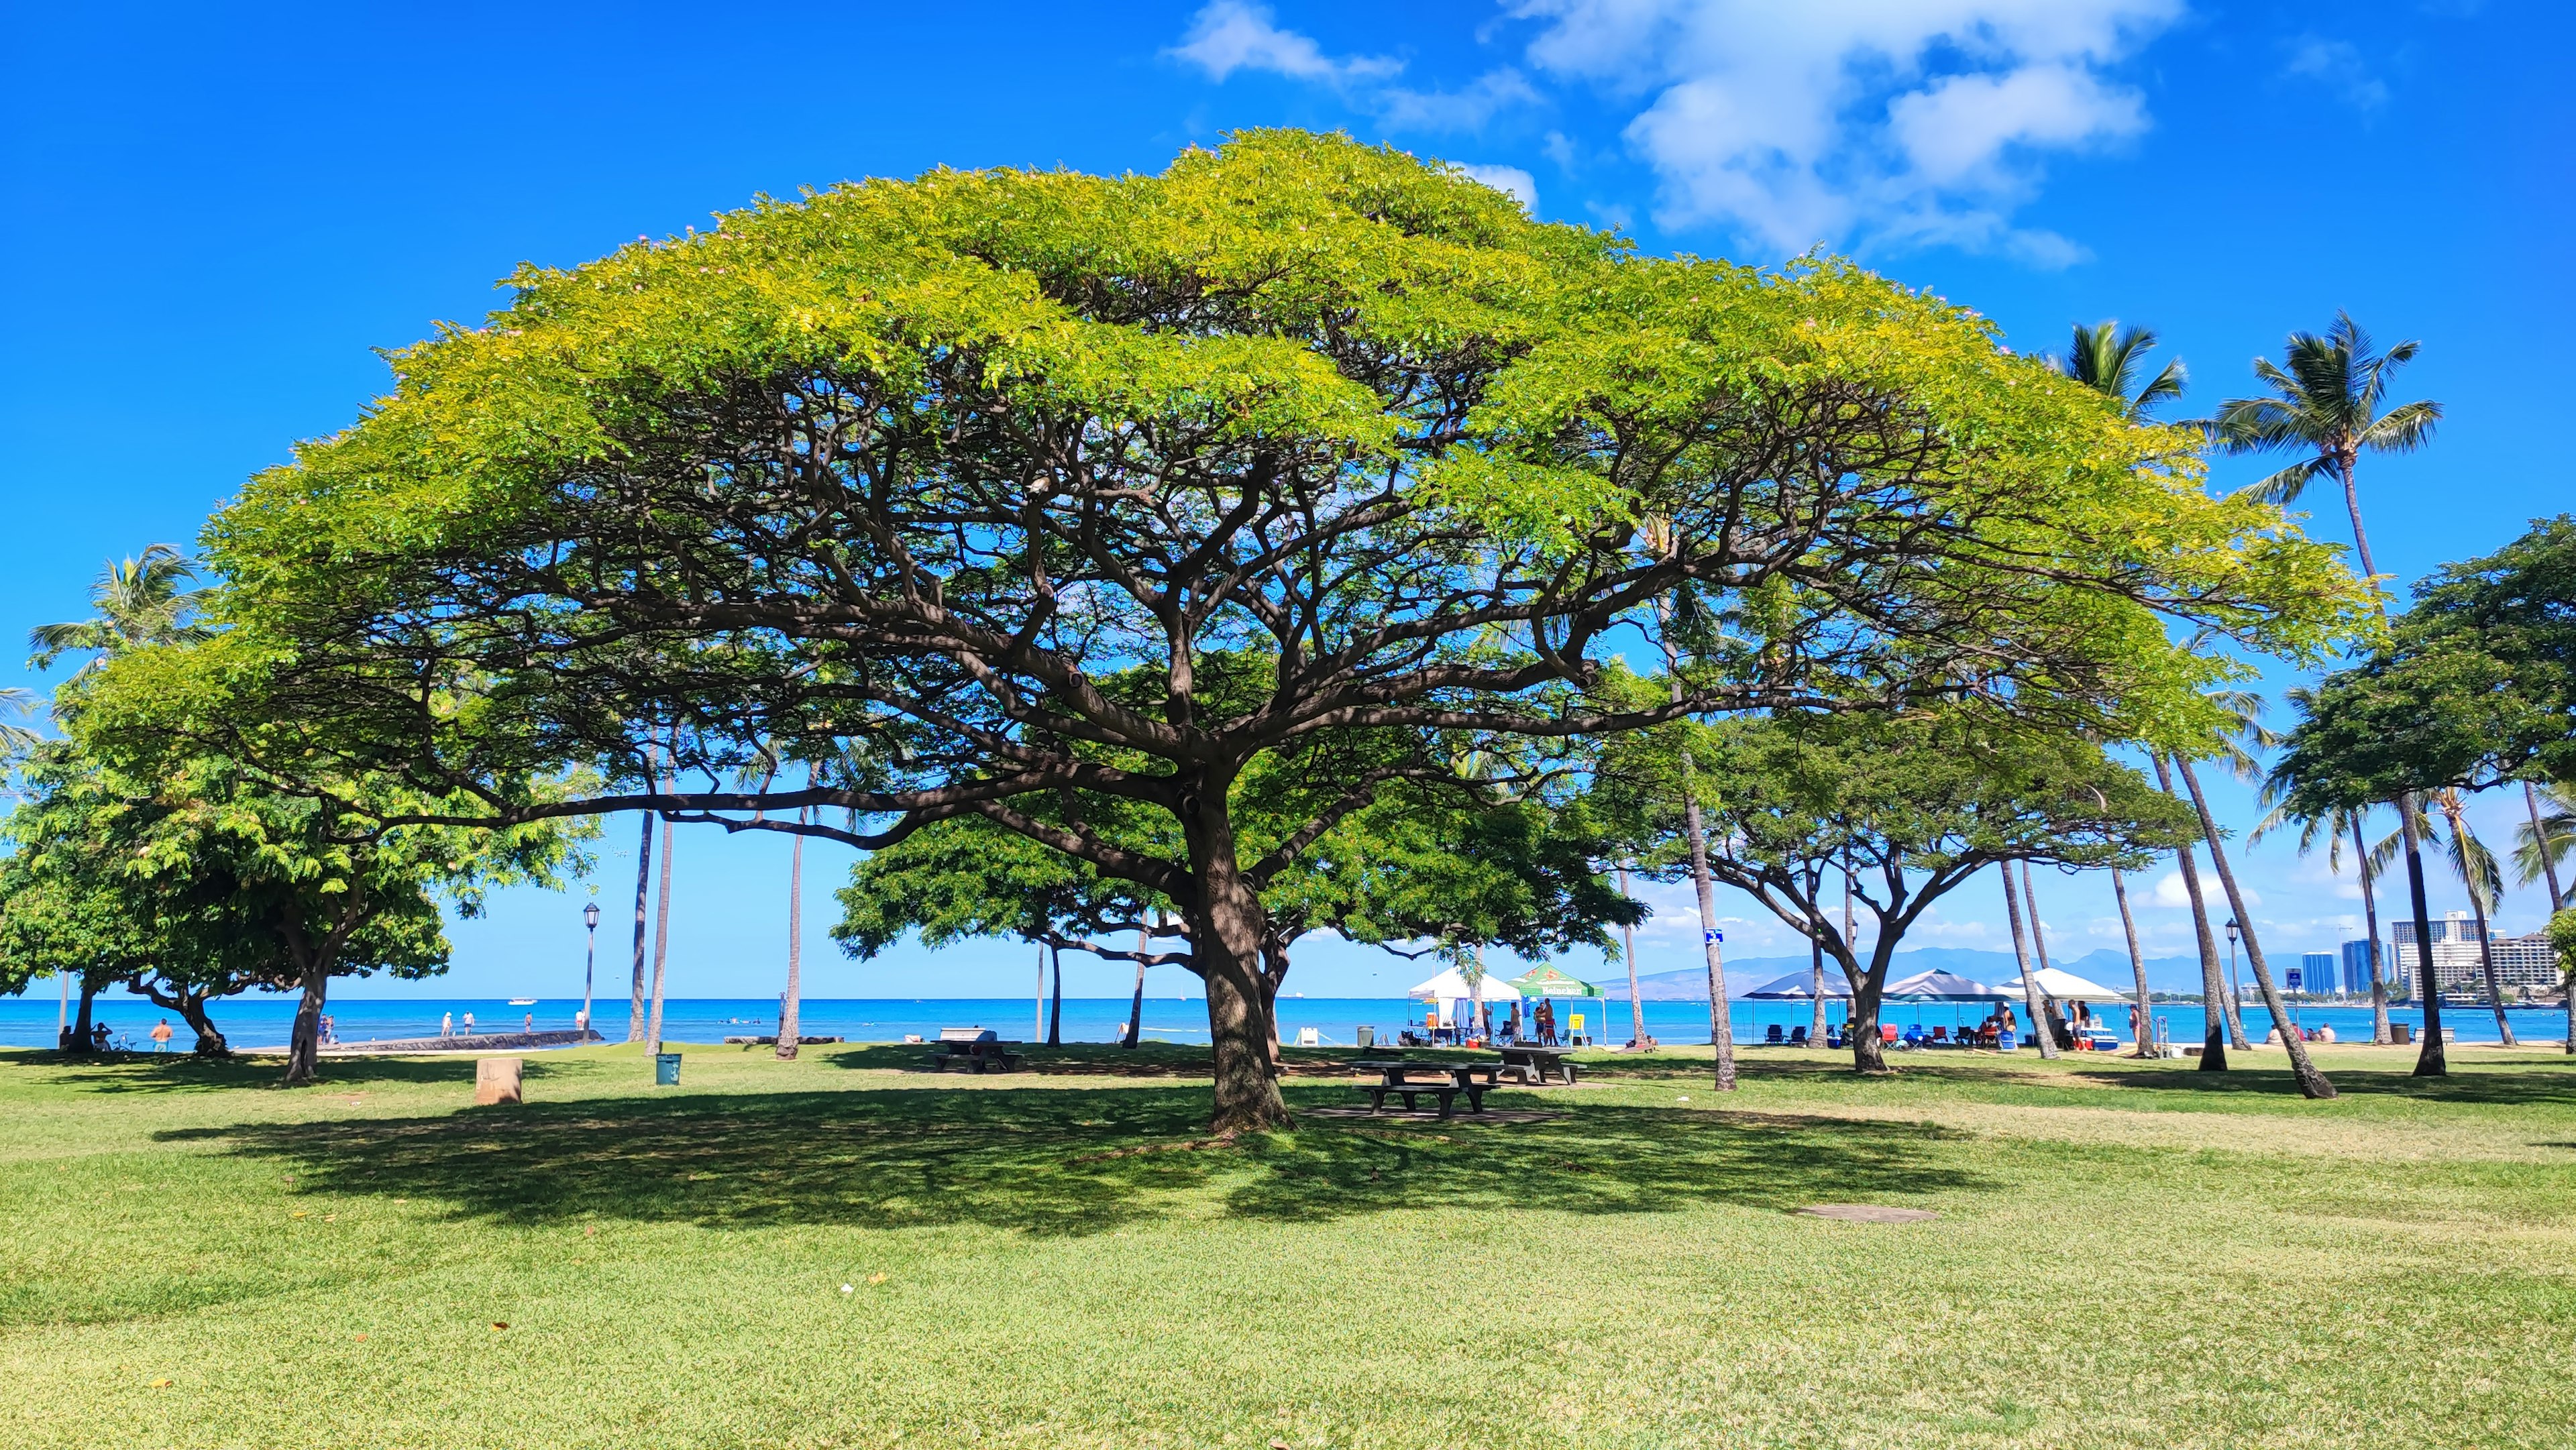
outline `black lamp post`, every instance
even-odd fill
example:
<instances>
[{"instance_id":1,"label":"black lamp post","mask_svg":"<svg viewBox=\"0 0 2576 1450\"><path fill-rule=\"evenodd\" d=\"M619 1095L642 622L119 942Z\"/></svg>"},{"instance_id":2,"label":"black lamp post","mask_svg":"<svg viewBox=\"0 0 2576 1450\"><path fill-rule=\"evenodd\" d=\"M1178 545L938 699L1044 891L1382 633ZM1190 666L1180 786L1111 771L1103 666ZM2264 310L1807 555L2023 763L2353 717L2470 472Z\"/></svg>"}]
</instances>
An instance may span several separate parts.
<instances>
[{"instance_id":1,"label":"black lamp post","mask_svg":"<svg viewBox=\"0 0 2576 1450\"><path fill-rule=\"evenodd\" d=\"M2231 991L2235 1002L2240 1008L2242 1004L2242 992L2237 963L2237 947L2240 935L2240 927L2237 919L2230 918L2224 926L2230 949L2230 979Z\"/></svg>"},{"instance_id":2,"label":"black lamp post","mask_svg":"<svg viewBox=\"0 0 2576 1450\"><path fill-rule=\"evenodd\" d=\"M595 959L596 930L601 918L601 911L595 901L584 906L583 917L588 934L588 945L586 955L584 1004L578 1024L582 1034L579 1040L585 1040L590 1027Z\"/></svg>"}]
</instances>

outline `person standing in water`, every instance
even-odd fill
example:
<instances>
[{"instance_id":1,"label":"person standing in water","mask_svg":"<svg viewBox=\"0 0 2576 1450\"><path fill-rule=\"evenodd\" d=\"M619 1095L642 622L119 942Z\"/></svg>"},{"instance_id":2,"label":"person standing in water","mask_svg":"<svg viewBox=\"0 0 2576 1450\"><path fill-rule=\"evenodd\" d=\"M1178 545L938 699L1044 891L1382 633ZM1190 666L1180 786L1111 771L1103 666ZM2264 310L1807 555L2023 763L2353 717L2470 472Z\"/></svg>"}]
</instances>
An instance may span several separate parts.
<instances>
[{"instance_id":1,"label":"person standing in water","mask_svg":"<svg viewBox=\"0 0 2576 1450\"><path fill-rule=\"evenodd\" d=\"M440 1036L444 1038L452 1037L454 1033L453 1013L442 1013Z\"/></svg>"},{"instance_id":2,"label":"person standing in water","mask_svg":"<svg viewBox=\"0 0 2576 1450\"><path fill-rule=\"evenodd\" d=\"M153 1050L156 1055L165 1051L173 1036L173 1032L165 1017L156 1024L149 1034L154 1045Z\"/></svg>"}]
</instances>

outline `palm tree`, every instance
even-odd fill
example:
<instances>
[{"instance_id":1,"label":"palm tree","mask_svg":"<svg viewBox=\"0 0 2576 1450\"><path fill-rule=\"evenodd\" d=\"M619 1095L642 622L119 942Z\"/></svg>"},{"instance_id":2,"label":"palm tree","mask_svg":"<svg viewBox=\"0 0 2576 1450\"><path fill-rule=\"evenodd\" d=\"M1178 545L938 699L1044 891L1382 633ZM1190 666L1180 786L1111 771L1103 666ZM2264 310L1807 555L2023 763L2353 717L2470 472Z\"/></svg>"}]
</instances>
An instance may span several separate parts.
<instances>
[{"instance_id":1,"label":"palm tree","mask_svg":"<svg viewBox=\"0 0 2576 1450\"><path fill-rule=\"evenodd\" d=\"M2090 327L2074 324L2070 349L2065 355L2050 355L2046 360L2067 378L2118 399L2132 421L2143 421L2156 403L2181 397L2187 382L2187 372L2180 360L2167 361L2150 380L2138 382L2148 362L2147 355L2157 344L2157 333L2142 327L2121 328L2115 319Z\"/></svg>"},{"instance_id":2,"label":"palm tree","mask_svg":"<svg viewBox=\"0 0 2576 1450\"><path fill-rule=\"evenodd\" d=\"M1690 753L1686 744L1682 756L1682 788L1690 869L1703 929L1703 948L1709 988L1715 1091L1735 1092L1738 1077L1724 973L1705 823ZM1657 636L1665 660L1671 700L1682 699L1681 662L1673 631L1686 623L1684 611L1694 607L1694 598L1685 591L1655 601L1658 623ZM1669 521L1650 517L1641 533L1641 542L1655 552L1669 554L1678 547Z\"/></svg>"},{"instance_id":3,"label":"palm tree","mask_svg":"<svg viewBox=\"0 0 2576 1450\"><path fill-rule=\"evenodd\" d=\"M2326 334L2294 333L2286 340L2284 366L2257 357L2253 370L2273 396L2226 400L2210 426L2211 439L2229 453L2301 450L2312 455L2251 485L2257 496L2282 505L2295 501L2320 473L2330 473L2342 487L2363 573L2379 577L2367 539L2354 476L2361 452L2409 452L2428 444L2442 415L2442 404L2424 399L2381 412L2391 372L2416 357L2421 343L2410 339L2381 354L2347 312L2340 312ZM2396 802L2407 846L2408 886L2418 932L2419 978L2431 978L2429 930L2417 837L2420 806L2410 791ZM2419 1075L2444 1075L2447 1066L2439 1029L2439 991L2425 990L2426 1032L2415 1071Z\"/></svg>"},{"instance_id":4,"label":"palm tree","mask_svg":"<svg viewBox=\"0 0 2576 1450\"><path fill-rule=\"evenodd\" d=\"M2208 842L2212 860L2239 928L2250 968L2290 1060L2295 1080L2303 1096L2313 1099L2334 1098L2337 1091L2313 1063L2268 970L2255 927L2255 921L2223 850L2217 825L2188 755L2175 753L2174 764L2183 781Z\"/></svg>"},{"instance_id":5,"label":"palm tree","mask_svg":"<svg viewBox=\"0 0 2576 1450\"><path fill-rule=\"evenodd\" d=\"M2516 829L2514 860L2521 884L2528 885L2545 880L2553 915L2569 905L2562 889L2557 867L2576 851L2576 789L2554 786L2537 786L2529 780L2522 782L2529 823Z\"/></svg>"},{"instance_id":6,"label":"palm tree","mask_svg":"<svg viewBox=\"0 0 2576 1450\"><path fill-rule=\"evenodd\" d=\"M2009 928L2021 977L2025 1009L2031 1017L2030 1030L2042 1059L2055 1059L2058 1054L2053 1034L2045 1021L2046 1013L2024 932L2019 892L2015 884L2012 860L2000 862Z\"/></svg>"},{"instance_id":7,"label":"palm tree","mask_svg":"<svg viewBox=\"0 0 2576 1450\"><path fill-rule=\"evenodd\" d=\"M2205 1024L2203 1052L2198 1064L2201 1071L2224 1071L2227 1066L2227 1050L2230 1045L2245 1046L2240 1026L2233 1016L2220 973L2216 942L2192 845L2187 840L2177 850L2177 860L2192 913L2202 974ZM2161 791L2179 800L2165 753L2149 751Z\"/></svg>"},{"instance_id":8,"label":"palm tree","mask_svg":"<svg viewBox=\"0 0 2576 1450\"><path fill-rule=\"evenodd\" d=\"M16 687L0 688L0 759L11 758L31 749L44 738L34 729L17 723L9 717L29 718L41 714L44 707L32 691Z\"/></svg>"},{"instance_id":9,"label":"palm tree","mask_svg":"<svg viewBox=\"0 0 2576 1450\"><path fill-rule=\"evenodd\" d=\"M2322 840L2327 848L2329 869L2340 875L2343 862L2343 846L2349 836L2365 909L2373 1015L2373 1045L2388 1045L2393 1039L2388 1017L2386 980L2380 950L2380 934L2374 890L2382 866L2365 843L2363 832L2368 809L2338 810L2316 818L2290 817L2279 801L2283 791L2279 781L2266 781L2262 799L2271 810L2249 836L2249 843L2293 824L2300 826L2296 849L2303 858ZM2291 690L2293 698L2304 698L2303 691Z\"/></svg>"},{"instance_id":10,"label":"palm tree","mask_svg":"<svg viewBox=\"0 0 2576 1450\"><path fill-rule=\"evenodd\" d=\"M2312 455L2249 486L2251 492L2278 505L2294 502L2319 474L2330 474L2342 487L2364 573L2377 577L2358 503L2355 469L2361 452L2409 452L2428 444L2442 415L2441 403L2415 400L2381 413L2391 373L2418 355L2420 341L2404 341L2381 355L2348 312L2340 312L2325 335L2294 331L2286 341L2284 366L2259 357L2252 366L2258 379L2272 390L2272 396L2223 401L2211 427L2212 440L2229 453L2303 451Z\"/></svg>"},{"instance_id":11,"label":"palm tree","mask_svg":"<svg viewBox=\"0 0 2576 1450\"><path fill-rule=\"evenodd\" d=\"M2491 906L2501 901L2502 875L2499 863L2466 822L2464 797L2455 787L2432 792L2432 800L2449 825L2449 832L2441 837L2455 874L2459 877L2470 902L2480 946L2482 972L2503 1046L2517 1046L2502 1000L2500 980L2494 967L2489 919Z\"/></svg>"},{"instance_id":12,"label":"palm tree","mask_svg":"<svg viewBox=\"0 0 2576 1450\"><path fill-rule=\"evenodd\" d=\"M2151 992L2137 930L2125 888L2123 873L2117 868L2112 868L2109 873L2133 971L2137 1020L2135 1031L2135 1057L2146 1058L2152 1054L2154 1039Z\"/></svg>"},{"instance_id":13,"label":"palm tree","mask_svg":"<svg viewBox=\"0 0 2576 1450\"><path fill-rule=\"evenodd\" d=\"M196 566L173 545L156 543L122 563L108 562L93 584L90 596L95 613L87 620L40 625L29 633L30 669L45 670L67 651L90 651L91 656L72 677L76 678L116 655L138 646L205 639L211 632L194 621L207 591L182 588L196 578Z\"/></svg>"}]
</instances>

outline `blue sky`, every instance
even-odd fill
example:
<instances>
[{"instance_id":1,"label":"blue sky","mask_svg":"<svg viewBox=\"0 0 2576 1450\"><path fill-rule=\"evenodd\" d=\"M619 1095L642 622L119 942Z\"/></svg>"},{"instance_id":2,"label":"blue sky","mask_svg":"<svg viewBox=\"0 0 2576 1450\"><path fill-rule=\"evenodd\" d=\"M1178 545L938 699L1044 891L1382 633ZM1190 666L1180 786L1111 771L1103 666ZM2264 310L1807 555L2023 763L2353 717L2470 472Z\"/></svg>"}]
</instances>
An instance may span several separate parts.
<instances>
[{"instance_id":1,"label":"blue sky","mask_svg":"<svg viewBox=\"0 0 2576 1450\"><path fill-rule=\"evenodd\" d=\"M16 8L0 58L0 263L14 282L0 325L0 482L13 526L0 541L0 637L78 613L103 559L186 539L246 475L348 421L387 376L376 354L496 304L492 283L522 260L567 266L770 193L944 165L1149 170L1238 126L1335 127L1471 166L1551 219L1623 228L1646 247L1773 262L1820 241L1993 316L2018 349L2057 348L2076 319L2146 322L2191 366L2195 406L2244 390L2249 359L2346 307L2383 338L2425 340L2401 392L2444 401L2449 417L2428 453L2367 464L2362 481L2376 552L2401 580L2506 541L2533 515L2569 507L2556 436L2563 365L2535 367L2529 337L2569 311L2571 103L2559 72L2576 11L2545 3L2222 4L2204 0L1456 0L1410 5L840 6L741 23L698 6L267 6L256 16L101 4ZM773 992L784 950L785 847L681 832L672 990L698 996ZM808 851L808 990L828 995L1019 992L1030 970L1017 945L842 962L822 934L847 855L823 845ZM580 893L505 898L488 921L460 924L450 993L577 989ZM2358 911L2348 885L2268 844L2247 865L2274 953L2325 946ZM2066 957L2118 942L2105 886L2042 882L2052 934ZM1309 993L1365 992L1410 979L1406 964L1320 947L1300 958ZM1940 914L1925 944L1999 946L2001 905L1989 881ZM1640 942L1647 969L1685 966L1696 930L1676 893ZM2183 949L2189 929L2162 870L2140 890L2151 954ZM632 825L609 829L597 884L614 923L632 886ZM1777 924L1743 919L1728 939L1753 955L1789 949ZM2509 893L2505 925L2528 930L2541 910L2531 891ZM1077 970L1075 991L1124 991L1116 970ZM2317 499L2319 535L2346 539L2340 511ZM2250 825L2251 797L2228 790L2229 820ZM2491 837L2512 819L2495 801L2479 807ZM2262 465L2226 461L2220 482L2250 479Z\"/></svg>"}]
</instances>

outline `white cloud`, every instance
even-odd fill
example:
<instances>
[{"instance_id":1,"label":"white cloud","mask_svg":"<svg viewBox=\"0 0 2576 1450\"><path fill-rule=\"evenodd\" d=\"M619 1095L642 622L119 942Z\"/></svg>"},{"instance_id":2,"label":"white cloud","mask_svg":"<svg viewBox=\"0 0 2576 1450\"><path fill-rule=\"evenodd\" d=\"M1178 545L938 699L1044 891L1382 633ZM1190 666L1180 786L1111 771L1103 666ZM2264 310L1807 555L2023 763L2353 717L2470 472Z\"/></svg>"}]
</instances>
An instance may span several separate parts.
<instances>
[{"instance_id":1,"label":"white cloud","mask_svg":"<svg viewBox=\"0 0 2576 1450\"><path fill-rule=\"evenodd\" d=\"M2387 100L2390 94L2386 84L2371 74L2358 48L2347 42L2306 35L2292 45L2286 67L2288 75L2318 81L2339 93L2343 99L2361 110L2373 109Z\"/></svg>"},{"instance_id":2,"label":"white cloud","mask_svg":"<svg viewBox=\"0 0 2576 1450\"><path fill-rule=\"evenodd\" d=\"M2141 96L2107 79L2103 71L2181 13L2183 0L1825 0L1790 6L1774 0L1513 0L1514 14L1543 22L1529 57L1540 69L1647 102L1626 128L1629 142L1659 174L1666 225L1719 224L1784 252L1819 242L1939 243L2014 253L2045 266L2081 255L2065 238L2012 226L2010 213L2038 189L2040 157L2135 137L2149 124Z\"/></svg>"},{"instance_id":3,"label":"white cloud","mask_svg":"<svg viewBox=\"0 0 2576 1450\"><path fill-rule=\"evenodd\" d=\"M1213 80L1222 81L1238 70L1270 71L1293 78L1335 83L1390 77L1402 70L1402 62L1386 57L1329 58L1312 38L1277 27L1270 6L1235 0L1213 0L1196 14L1182 42L1165 53L1201 67Z\"/></svg>"},{"instance_id":4,"label":"white cloud","mask_svg":"<svg viewBox=\"0 0 2576 1450\"><path fill-rule=\"evenodd\" d=\"M1460 163L1458 169L1477 182L1512 196L1519 201L1524 210L1535 215L1539 203L1535 180L1528 171L1510 166Z\"/></svg>"},{"instance_id":5,"label":"white cloud","mask_svg":"<svg viewBox=\"0 0 2576 1450\"><path fill-rule=\"evenodd\" d=\"M2191 901L2178 868L2158 879L2152 893L2153 904L2160 907L2173 908L2188 908ZM2214 926L2224 921L2228 914L2224 889L2205 871L2202 880L2203 897L2207 909L2212 913ZM2241 870L2239 876L2240 887L2249 909L2264 904L2260 892L2249 886L2244 886Z\"/></svg>"},{"instance_id":6,"label":"white cloud","mask_svg":"<svg viewBox=\"0 0 2576 1450\"><path fill-rule=\"evenodd\" d=\"M1405 67L1399 58L1380 56L1330 57L1313 37L1278 26L1272 7L1247 0L1211 0L1196 13L1182 42L1163 53L1196 66L1220 83L1238 71L1260 71L1331 86L1353 105L1374 113L1391 129L1457 132L1479 130L1499 112L1544 99L1516 67L1493 69L1458 90L1418 90L1391 84Z\"/></svg>"}]
</instances>

